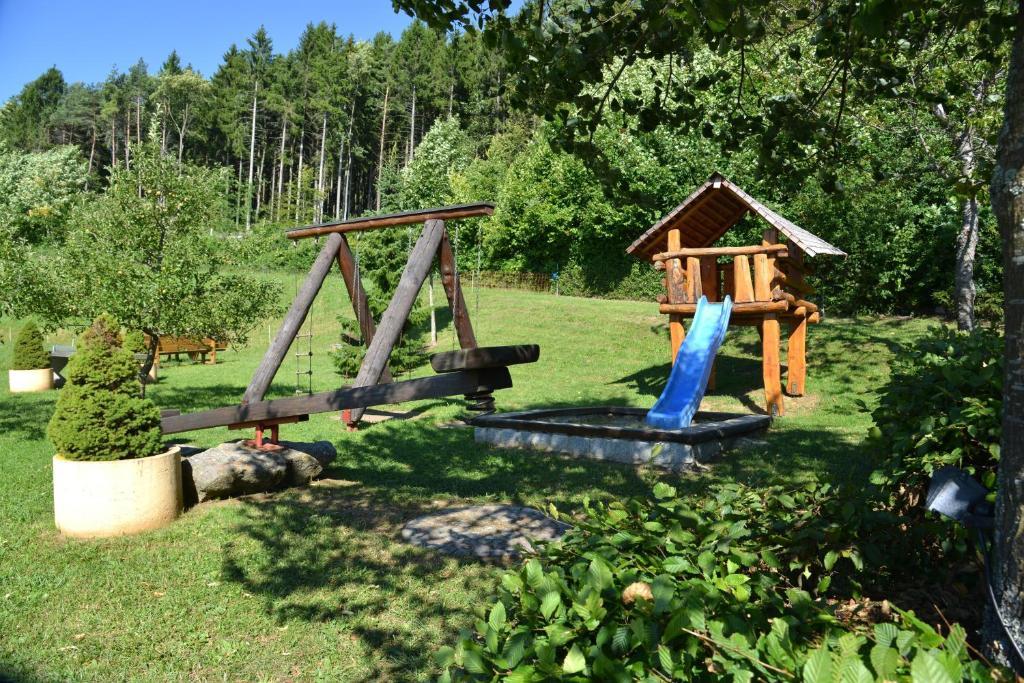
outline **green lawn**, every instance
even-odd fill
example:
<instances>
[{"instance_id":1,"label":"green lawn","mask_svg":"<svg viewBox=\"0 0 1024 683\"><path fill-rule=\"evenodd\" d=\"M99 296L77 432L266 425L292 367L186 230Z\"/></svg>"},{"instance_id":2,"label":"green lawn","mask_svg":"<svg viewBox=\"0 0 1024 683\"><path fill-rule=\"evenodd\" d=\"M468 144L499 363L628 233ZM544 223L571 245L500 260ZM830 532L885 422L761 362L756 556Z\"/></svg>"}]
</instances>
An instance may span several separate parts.
<instances>
[{"instance_id":1,"label":"green lawn","mask_svg":"<svg viewBox=\"0 0 1024 683\"><path fill-rule=\"evenodd\" d=\"M396 542L400 524L424 511L456 503L501 501L572 509L584 498L643 495L658 478L677 479L657 472L476 446L470 430L450 426L464 412L458 399L404 405L414 416L347 433L334 415L316 415L307 423L282 428L284 439L331 439L339 449L339 459L312 488L197 506L168 529L129 538L87 542L63 540L53 528L49 445L43 434L57 394L12 396L0 387L0 680L423 680L435 673L430 653L470 623L470 610L490 592L497 569L476 562L452 560ZM497 394L499 409L610 403L650 407L669 371L667 329L654 303L589 300L501 290L483 290L467 294L481 344L540 343L541 362L511 369L516 387ZM891 344L919 337L929 323L922 320L829 320L810 329L808 396L787 401L787 417L775 423L764 447L731 454L710 469L681 483L693 492L715 482L734 480L760 484L799 481L816 475L836 482L862 479L869 459L861 443L870 419L856 406L887 378ZM267 344L269 320L254 331L248 347L223 353L217 366L166 363L151 395L161 406L192 410L236 403ZM718 391L705 400L705 408L750 411L762 404L756 332L733 328L721 354ZM314 391L339 385L326 354L339 329L334 316L349 305L339 278L332 278L314 308ZM211 445L241 434L220 429L184 435L191 444ZM273 396L293 393L295 364L290 357L278 374ZM453 349L450 327L445 325L437 349ZM0 367L7 368L10 343L0 348ZM291 276L280 278L291 295Z\"/></svg>"}]
</instances>

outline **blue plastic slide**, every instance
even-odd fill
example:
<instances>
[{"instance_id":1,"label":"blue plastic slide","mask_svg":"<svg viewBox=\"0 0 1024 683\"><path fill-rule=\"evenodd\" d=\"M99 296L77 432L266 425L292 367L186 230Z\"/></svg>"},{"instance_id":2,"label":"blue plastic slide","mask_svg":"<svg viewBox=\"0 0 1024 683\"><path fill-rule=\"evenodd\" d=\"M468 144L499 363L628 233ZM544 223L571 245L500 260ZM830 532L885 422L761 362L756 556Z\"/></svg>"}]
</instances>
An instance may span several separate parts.
<instances>
[{"instance_id":1,"label":"blue plastic slide","mask_svg":"<svg viewBox=\"0 0 1024 683\"><path fill-rule=\"evenodd\" d=\"M703 295L698 304L689 330L679 351L664 391L646 417L646 423L653 427L665 429L678 429L689 426L702 400L716 354L725 337L732 308L731 298L727 295L722 303L709 303Z\"/></svg>"}]
</instances>

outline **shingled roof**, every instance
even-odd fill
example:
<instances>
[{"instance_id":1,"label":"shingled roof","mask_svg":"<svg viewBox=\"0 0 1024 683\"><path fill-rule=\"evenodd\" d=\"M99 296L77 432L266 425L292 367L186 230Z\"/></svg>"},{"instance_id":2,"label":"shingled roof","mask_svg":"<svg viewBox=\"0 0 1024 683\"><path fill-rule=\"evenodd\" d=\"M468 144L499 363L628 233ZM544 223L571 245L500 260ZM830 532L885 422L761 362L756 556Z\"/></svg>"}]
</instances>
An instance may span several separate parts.
<instances>
[{"instance_id":1,"label":"shingled roof","mask_svg":"<svg viewBox=\"0 0 1024 683\"><path fill-rule=\"evenodd\" d=\"M845 252L810 232L801 228L752 197L720 174L716 172L683 202L656 223L627 248L627 253L647 260L666 248L664 236L671 229L679 228L682 248L699 248L710 247L748 212L754 213L781 232L790 242L799 246L807 256L830 255L846 256Z\"/></svg>"}]
</instances>

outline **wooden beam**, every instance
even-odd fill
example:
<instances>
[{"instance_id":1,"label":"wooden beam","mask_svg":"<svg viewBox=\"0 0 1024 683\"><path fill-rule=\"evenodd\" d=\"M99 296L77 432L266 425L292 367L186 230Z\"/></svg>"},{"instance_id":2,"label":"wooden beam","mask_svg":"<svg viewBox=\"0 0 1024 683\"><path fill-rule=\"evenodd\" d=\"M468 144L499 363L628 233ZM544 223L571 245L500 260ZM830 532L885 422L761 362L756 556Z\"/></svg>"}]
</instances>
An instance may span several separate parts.
<instances>
[{"instance_id":1,"label":"wooden beam","mask_svg":"<svg viewBox=\"0 0 1024 683\"><path fill-rule=\"evenodd\" d=\"M788 356L787 383L789 395L802 396L805 390L806 368L806 335L808 322L806 316L797 319L792 328L789 336L787 352Z\"/></svg>"},{"instance_id":2,"label":"wooden beam","mask_svg":"<svg viewBox=\"0 0 1024 683\"><path fill-rule=\"evenodd\" d=\"M737 302L732 305L732 315L737 316L755 313L759 314L780 313L786 312L789 307L789 303L785 301L758 301L754 302ZM663 304L658 307L661 314L668 314L693 315L696 310L697 304Z\"/></svg>"},{"instance_id":3,"label":"wooden beam","mask_svg":"<svg viewBox=\"0 0 1024 683\"><path fill-rule=\"evenodd\" d=\"M366 291L356 270L355 258L346 238L343 234L341 244L337 256L337 260L360 330L363 341L367 346L372 342L376 332L376 328L368 302ZM381 377L381 381L388 382L393 381L389 371L386 367Z\"/></svg>"},{"instance_id":4,"label":"wooden beam","mask_svg":"<svg viewBox=\"0 0 1024 683\"><path fill-rule=\"evenodd\" d=\"M776 287L772 294L772 298L778 300L787 302L795 308L803 308L812 313L818 312L818 308L816 304L797 297Z\"/></svg>"},{"instance_id":5,"label":"wooden beam","mask_svg":"<svg viewBox=\"0 0 1024 683\"><path fill-rule=\"evenodd\" d=\"M761 246L718 247L700 248L674 248L670 246L666 252L656 254L652 257L652 261L662 261L679 258L711 256L730 256L764 254L772 253L777 254L785 254L788 249L787 245L781 244Z\"/></svg>"},{"instance_id":6,"label":"wooden beam","mask_svg":"<svg viewBox=\"0 0 1024 683\"><path fill-rule=\"evenodd\" d=\"M314 300L329 272L341 246L343 237L339 234L332 234L327 239L290 307L272 343L265 353L242 398L242 403L250 403L262 400L270 386L278 369L308 313Z\"/></svg>"},{"instance_id":7,"label":"wooden beam","mask_svg":"<svg viewBox=\"0 0 1024 683\"><path fill-rule=\"evenodd\" d=\"M482 370L468 370L385 384L347 388L305 396L265 401L161 418L161 426L164 434L168 434L235 424L257 423L300 415L305 415L381 405L417 400L487 392L512 387L511 377L507 368L494 368Z\"/></svg>"},{"instance_id":8,"label":"wooden beam","mask_svg":"<svg viewBox=\"0 0 1024 683\"><path fill-rule=\"evenodd\" d=\"M432 219L427 221L409 257L399 282L388 306L382 317L373 340L368 347L359 371L352 387L365 387L379 383L391 353L400 336L417 297L431 268L445 231L445 223L440 220ZM364 412L360 407L351 411L349 424L358 422Z\"/></svg>"},{"instance_id":9,"label":"wooden beam","mask_svg":"<svg viewBox=\"0 0 1024 683\"><path fill-rule=\"evenodd\" d=\"M461 286L461 277L458 272L456 260L446 229L442 236L438 252L438 259L442 283L452 314L453 323L461 348L465 349L474 348L478 346Z\"/></svg>"},{"instance_id":10,"label":"wooden beam","mask_svg":"<svg viewBox=\"0 0 1024 683\"><path fill-rule=\"evenodd\" d=\"M769 415L781 417L784 413L783 398L781 390L780 363L780 324L775 314L765 314L762 329L762 350L763 374L766 408Z\"/></svg>"},{"instance_id":11,"label":"wooden beam","mask_svg":"<svg viewBox=\"0 0 1024 683\"><path fill-rule=\"evenodd\" d=\"M342 233L423 223L429 220L452 220L493 215L494 205L490 203L475 203L471 204L430 208L384 215L370 216L343 221L320 224L289 230L285 235L290 239L300 239L325 234Z\"/></svg>"},{"instance_id":12,"label":"wooden beam","mask_svg":"<svg viewBox=\"0 0 1024 683\"><path fill-rule=\"evenodd\" d=\"M737 255L734 260L733 265L733 282L735 289L735 302L740 303L753 302L755 297L749 262L747 255Z\"/></svg>"}]
</instances>

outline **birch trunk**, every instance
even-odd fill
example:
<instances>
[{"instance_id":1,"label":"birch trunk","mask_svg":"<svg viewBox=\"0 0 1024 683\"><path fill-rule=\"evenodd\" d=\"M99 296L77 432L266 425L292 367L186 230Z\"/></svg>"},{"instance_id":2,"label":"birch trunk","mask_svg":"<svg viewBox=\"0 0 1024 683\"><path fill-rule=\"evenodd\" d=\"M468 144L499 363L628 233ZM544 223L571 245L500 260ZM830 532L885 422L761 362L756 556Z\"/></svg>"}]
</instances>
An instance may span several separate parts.
<instances>
[{"instance_id":1,"label":"birch trunk","mask_svg":"<svg viewBox=\"0 0 1024 683\"><path fill-rule=\"evenodd\" d=\"M280 209L282 201L285 155L285 148L288 126L288 120L287 115L283 115L282 133L278 174L277 203L276 201L274 218L276 222L279 218Z\"/></svg>"},{"instance_id":2,"label":"birch trunk","mask_svg":"<svg viewBox=\"0 0 1024 683\"><path fill-rule=\"evenodd\" d=\"M252 199L254 158L255 136L258 87L258 82L254 88L252 111L250 143L248 178L246 202L246 222L245 226L247 233L251 227Z\"/></svg>"},{"instance_id":3,"label":"birch trunk","mask_svg":"<svg viewBox=\"0 0 1024 683\"><path fill-rule=\"evenodd\" d=\"M294 181L296 188L296 198L295 219L297 223L300 218L302 194L302 177L304 150L304 125L300 130L300 142L299 146L297 174Z\"/></svg>"},{"instance_id":4,"label":"birch trunk","mask_svg":"<svg viewBox=\"0 0 1024 683\"><path fill-rule=\"evenodd\" d=\"M92 128L91 145L89 157L88 161L87 174L85 182L85 189L88 190L88 187L94 160L97 135L96 127L93 124Z\"/></svg>"},{"instance_id":5,"label":"birch trunk","mask_svg":"<svg viewBox=\"0 0 1024 683\"><path fill-rule=\"evenodd\" d=\"M412 100L410 122L410 130L409 145L407 159L407 164L411 164L414 156L415 142L415 130L416 108L416 89L413 85L412 94Z\"/></svg>"},{"instance_id":6,"label":"birch trunk","mask_svg":"<svg viewBox=\"0 0 1024 683\"><path fill-rule=\"evenodd\" d=\"M961 227L957 237L955 265L955 304L958 329L964 331L973 330L975 325L975 296L974 269L979 227L978 201L976 195L961 201Z\"/></svg>"},{"instance_id":7,"label":"birch trunk","mask_svg":"<svg viewBox=\"0 0 1024 683\"><path fill-rule=\"evenodd\" d=\"M321 139L318 168L317 185L316 193L317 203L314 214L314 222L319 222L322 220L324 204L324 173L325 153L327 114L325 111L323 117Z\"/></svg>"},{"instance_id":8,"label":"birch trunk","mask_svg":"<svg viewBox=\"0 0 1024 683\"><path fill-rule=\"evenodd\" d=\"M382 177L386 127L390 84L386 86L383 108L378 161L376 189L376 210L379 211L381 206L381 190L380 185Z\"/></svg>"},{"instance_id":9,"label":"birch trunk","mask_svg":"<svg viewBox=\"0 0 1024 683\"><path fill-rule=\"evenodd\" d=\"M998 141L996 162L991 183L992 206L998 221L1003 243L1005 309L1005 372L1003 394L1003 423L1001 453L998 471L995 530L991 565L996 602L1011 635L1019 643L1024 644L1024 0L1018 0L1015 37L1008 72L1003 126ZM986 613L984 636L989 653L996 661L1016 667L1017 673L1024 674L1024 662L1014 661L1011 644L999 626L999 619L990 605Z\"/></svg>"},{"instance_id":10,"label":"birch trunk","mask_svg":"<svg viewBox=\"0 0 1024 683\"><path fill-rule=\"evenodd\" d=\"M187 129L190 110L190 105L186 101L182 120L182 124L179 130L178 151L178 163L181 164L183 157L183 147Z\"/></svg>"}]
</instances>

